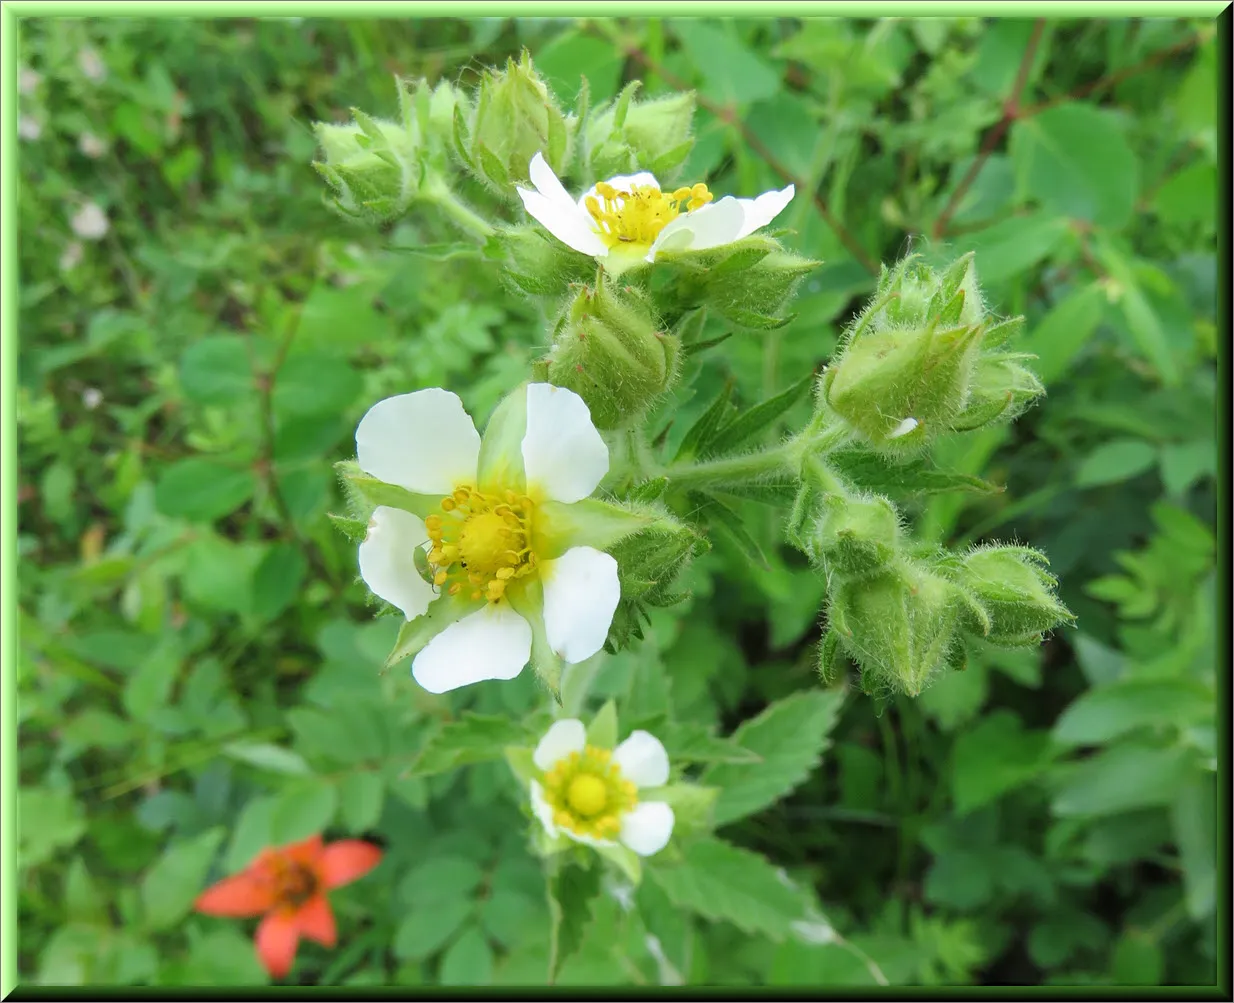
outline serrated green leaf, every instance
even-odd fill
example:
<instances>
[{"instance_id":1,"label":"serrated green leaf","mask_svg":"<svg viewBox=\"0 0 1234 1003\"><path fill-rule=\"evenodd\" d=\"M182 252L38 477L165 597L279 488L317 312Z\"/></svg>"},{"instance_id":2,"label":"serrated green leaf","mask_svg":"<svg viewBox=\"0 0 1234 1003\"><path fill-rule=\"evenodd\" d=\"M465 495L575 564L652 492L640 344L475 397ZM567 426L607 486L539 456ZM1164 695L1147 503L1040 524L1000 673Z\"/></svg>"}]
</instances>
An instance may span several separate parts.
<instances>
[{"instance_id":1,"label":"serrated green leaf","mask_svg":"<svg viewBox=\"0 0 1234 1003\"><path fill-rule=\"evenodd\" d=\"M142 879L141 892L146 926L152 930L167 929L182 919L189 912L196 897L203 890L207 873L224 836L224 830L216 827L191 840L174 845L155 864Z\"/></svg>"},{"instance_id":2,"label":"serrated green leaf","mask_svg":"<svg viewBox=\"0 0 1234 1003\"><path fill-rule=\"evenodd\" d=\"M444 725L429 738L406 773L412 776L426 776L444 772L461 766L503 758L506 746L530 743L535 738L524 725L505 717L465 713L457 720Z\"/></svg>"},{"instance_id":3,"label":"serrated green leaf","mask_svg":"<svg viewBox=\"0 0 1234 1003\"><path fill-rule=\"evenodd\" d=\"M550 950L547 982L551 985L555 983L563 962L579 950L591 918L591 902L600 892L600 873L598 868L585 868L568 864L558 864L556 869L547 877L547 890L551 922L550 933Z\"/></svg>"},{"instance_id":4,"label":"serrated green leaf","mask_svg":"<svg viewBox=\"0 0 1234 1003\"><path fill-rule=\"evenodd\" d=\"M814 381L812 373L782 392L752 407L727 424L707 443L705 455L719 455L740 447L764 430L784 414L807 394Z\"/></svg>"},{"instance_id":5,"label":"serrated green leaf","mask_svg":"<svg viewBox=\"0 0 1234 1003\"><path fill-rule=\"evenodd\" d=\"M802 918L805 904L799 895L780 880L775 868L760 855L712 838L687 845L679 862L668 863L652 858L648 861L647 874L679 909L688 910L710 920L730 922L747 934L765 936L778 941L789 936L792 923Z\"/></svg>"},{"instance_id":6,"label":"serrated green leaf","mask_svg":"<svg viewBox=\"0 0 1234 1003\"><path fill-rule=\"evenodd\" d=\"M731 737L733 742L761 757L761 762L749 764L724 763L712 766L703 773L699 783L720 788L715 810L715 825L723 826L760 810L791 791L811 773L829 742L828 735L837 719L845 697L838 691L815 691L796 694L772 704L756 717L743 723Z\"/></svg>"}]
</instances>

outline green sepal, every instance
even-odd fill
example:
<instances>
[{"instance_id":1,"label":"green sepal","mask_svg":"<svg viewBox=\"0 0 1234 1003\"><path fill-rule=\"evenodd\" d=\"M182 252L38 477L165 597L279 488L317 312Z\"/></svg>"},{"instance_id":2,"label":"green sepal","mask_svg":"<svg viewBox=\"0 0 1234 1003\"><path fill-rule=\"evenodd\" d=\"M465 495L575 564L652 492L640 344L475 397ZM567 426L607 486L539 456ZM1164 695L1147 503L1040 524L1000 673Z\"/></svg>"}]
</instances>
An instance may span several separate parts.
<instances>
[{"instance_id":1,"label":"green sepal","mask_svg":"<svg viewBox=\"0 0 1234 1003\"><path fill-rule=\"evenodd\" d=\"M623 845L616 844L597 845L593 847L599 855L614 864L629 881L636 887L640 884L642 875L642 868L640 859L634 851Z\"/></svg>"},{"instance_id":2,"label":"green sepal","mask_svg":"<svg viewBox=\"0 0 1234 1003\"><path fill-rule=\"evenodd\" d=\"M676 783L661 787L640 791L640 800L648 802L663 802L672 807L674 815L674 837L710 832L714 828L712 812L721 788L688 783Z\"/></svg>"},{"instance_id":3,"label":"green sepal","mask_svg":"<svg viewBox=\"0 0 1234 1003\"><path fill-rule=\"evenodd\" d=\"M361 543L366 539L368 526L367 522L361 519L337 515L333 513L326 513L332 522L352 543Z\"/></svg>"},{"instance_id":4,"label":"green sepal","mask_svg":"<svg viewBox=\"0 0 1234 1003\"><path fill-rule=\"evenodd\" d=\"M573 546L587 546L606 551L620 541L666 520L676 521L654 509L637 510L623 505L592 498L573 503L547 501L540 503L537 509L539 531L537 535L538 555L543 561L558 558Z\"/></svg>"},{"instance_id":5,"label":"green sepal","mask_svg":"<svg viewBox=\"0 0 1234 1003\"><path fill-rule=\"evenodd\" d=\"M619 732L618 717L615 703L611 698L602 707L586 728L586 743L602 749L612 749L616 747Z\"/></svg>"},{"instance_id":6,"label":"green sepal","mask_svg":"<svg viewBox=\"0 0 1234 1003\"><path fill-rule=\"evenodd\" d=\"M433 601L425 613L401 625L395 644L385 663L387 668L419 653L431 640L452 624L483 607L486 600L463 599L458 596L442 595Z\"/></svg>"},{"instance_id":7,"label":"green sepal","mask_svg":"<svg viewBox=\"0 0 1234 1003\"><path fill-rule=\"evenodd\" d=\"M361 496L373 506L382 506L400 509L413 514L422 519L440 510L441 497L436 495L419 494L396 485L392 485L363 474L344 472L343 476L347 483L358 491Z\"/></svg>"},{"instance_id":8,"label":"green sepal","mask_svg":"<svg viewBox=\"0 0 1234 1003\"><path fill-rule=\"evenodd\" d=\"M556 703L561 704L560 686L564 662L552 648L548 641L543 615L543 586L538 578L533 578L524 588L508 590L506 594L512 608L528 622L532 631L532 641L530 663L537 676L546 687Z\"/></svg>"},{"instance_id":9,"label":"green sepal","mask_svg":"<svg viewBox=\"0 0 1234 1003\"><path fill-rule=\"evenodd\" d=\"M522 493L527 489L522 449L522 442L526 434L527 416L527 383L523 383L506 395L498 404L484 429L477 464L477 480L486 490L497 487Z\"/></svg>"},{"instance_id":10,"label":"green sepal","mask_svg":"<svg viewBox=\"0 0 1234 1003\"><path fill-rule=\"evenodd\" d=\"M529 787L532 781L539 779L540 772L534 763L534 749L523 746L507 746L504 751L505 758L514 775L525 787Z\"/></svg>"}]
</instances>

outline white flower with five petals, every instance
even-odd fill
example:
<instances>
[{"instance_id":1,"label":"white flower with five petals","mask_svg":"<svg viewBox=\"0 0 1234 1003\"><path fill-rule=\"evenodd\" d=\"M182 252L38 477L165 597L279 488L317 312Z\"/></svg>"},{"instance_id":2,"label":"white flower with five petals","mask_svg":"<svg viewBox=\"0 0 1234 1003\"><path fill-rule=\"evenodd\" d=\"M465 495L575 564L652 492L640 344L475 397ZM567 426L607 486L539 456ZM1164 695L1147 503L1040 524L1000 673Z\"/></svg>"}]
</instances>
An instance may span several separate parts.
<instances>
[{"instance_id":1,"label":"white flower with five petals","mask_svg":"<svg viewBox=\"0 0 1234 1003\"><path fill-rule=\"evenodd\" d=\"M531 807L551 839L563 835L576 842L603 847L621 844L641 856L651 856L666 847L676 821L672 807L661 801L640 799L640 792L664 786L669 778L669 761L663 744L648 732L637 730L612 750L589 745L584 724L575 718L555 721L534 750L533 761L541 777L530 782Z\"/></svg>"},{"instance_id":2,"label":"white flower with five petals","mask_svg":"<svg viewBox=\"0 0 1234 1003\"><path fill-rule=\"evenodd\" d=\"M498 408L481 438L457 395L435 388L388 398L371 407L356 429L358 465L384 493L359 548L360 574L371 591L403 612L406 619L395 656L414 654L412 675L427 691L440 693L483 680L515 678L530 660L550 679L552 665L583 661L604 645L620 595L617 562L601 549L646 524L646 519L590 497L609 469L608 449L592 423L586 403L572 391L539 382L514 391Z\"/></svg>"},{"instance_id":3,"label":"white flower with five petals","mask_svg":"<svg viewBox=\"0 0 1234 1003\"><path fill-rule=\"evenodd\" d=\"M572 197L540 153L529 164L529 177L535 189L517 188L527 212L561 242L581 253L596 257L610 272L619 272L644 262L654 262L660 253L712 249L741 240L773 221L789 204L796 193L793 185L749 199L727 196L716 201L704 183L663 192L655 176L646 172L628 176L617 176L595 185L577 199Z\"/></svg>"}]
</instances>

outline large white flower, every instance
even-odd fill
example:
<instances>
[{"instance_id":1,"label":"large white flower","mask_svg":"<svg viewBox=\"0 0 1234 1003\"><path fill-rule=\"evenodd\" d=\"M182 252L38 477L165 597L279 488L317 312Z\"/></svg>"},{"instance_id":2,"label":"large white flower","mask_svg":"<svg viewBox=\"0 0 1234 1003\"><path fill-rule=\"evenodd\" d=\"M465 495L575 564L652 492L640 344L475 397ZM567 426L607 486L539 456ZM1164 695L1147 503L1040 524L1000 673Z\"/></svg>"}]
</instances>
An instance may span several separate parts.
<instances>
[{"instance_id":1,"label":"large white flower","mask_svg":"<svg viewBox=\"0 0 1234 1003\"><path fill-rule=\"evenodd\" d=\"M571 196L539 152L529 164L529 176L535 190L517 188L527 212L559 240L575 250L598 258L611 271L620 271L644 261L653 263L660 252L707 250L738 241L772 222L789 204L796 193L793 185L748 199L727 196L716 201L704 183L663 192L654 175L644 172L629 176L617 176L595 185L576 200Z\"/></svg>"},{"instance_id":2,"label":"large white flower","mask_svg":"<svg viewBox=\"0 0 1234 1003\"><path fill-rule=\"evenodd\" d=\"M642 518L589 497L608 471L609 454L581 398L569 390L541 383L518 389L500 405L481 438L457 395L435 388L388 398L368 410L356 432L359 467L383 486L388 501L375 509L359 551L360 574L373 593L400 609L409 622L400 636L402 654L415 654L412 673L422 687L436 694L482 680L514 678L531 660L577 662L594 655L603 646L620 596L617 563L601 549L646 523Z\"/></svg>"},{"instance_id":3,"label":"large white flower","mask_svg":"<svg viewBox=\"0 0 1234 1003\"><path fill-rule=\"evenodd\" d=\"M556 721L540 740L532 758L541 778L530 782L532 808L550 837L562 834L574 841L595 846L611 846L621 843L640 856L649 856L661 851L670 839L674 823L674 811L666 802L639 799L639 790L662 787L669 778L669 761L663 744L646 731L635 731L613 751L587 744L584 724L575 718Z\"/></svg>"}]
</instances>

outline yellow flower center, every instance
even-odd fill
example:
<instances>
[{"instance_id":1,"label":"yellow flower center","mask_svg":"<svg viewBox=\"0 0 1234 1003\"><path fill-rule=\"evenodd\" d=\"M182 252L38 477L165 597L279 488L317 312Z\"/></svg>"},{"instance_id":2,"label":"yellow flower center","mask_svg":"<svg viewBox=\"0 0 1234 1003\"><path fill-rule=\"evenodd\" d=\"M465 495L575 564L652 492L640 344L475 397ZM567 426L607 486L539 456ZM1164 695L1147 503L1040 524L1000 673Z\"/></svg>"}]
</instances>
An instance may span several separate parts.
<instances>
[{"instance_id":1,"label":"yellow flower center","mask_svg":"<svg viewBox=\"0 0 1234 1003\"><path fill-rule=\"evenodd\" d=\"M667 193L652 185L635 186L629 193L619 191L606 182L596 184L596 194L586 196L585 206L597 225L601 236L610 248L623 242L650 246L665 226L683 212L692 212L711 201L714 197L705 184L700 183Z\"/></svg>"},{"instance_id":2,"label":"yellow flower center","mask_svg":"<svg viewBox=\"0 0 1234 1003\"><path fill-rule=\"evenodd\" d=\"M536 556L530 546L530 528L535 506L532 500L515 492L487 493L461 486L441 501L442 514L431 514L424 521L432 545L428 557L433 583L454 596L466 590L471 599L500 600L511 582L536 570Z\"/></svg>"},{"instance_id":3,"label":"yellow flower center","mask_svg":"<svg viewBox=\"0 0 1234 1003\"><path fill-rule=\"evenodd\" d=\"M620 768L611 762L611 751L587 745L582 753L574 752L556 763L546 774L543 781L545 799L553 811L553 821L560 828L595 839L614 839L621 830L621 817L637 804L637 787L622 776Z\"/></svg>"}]
</instances>

